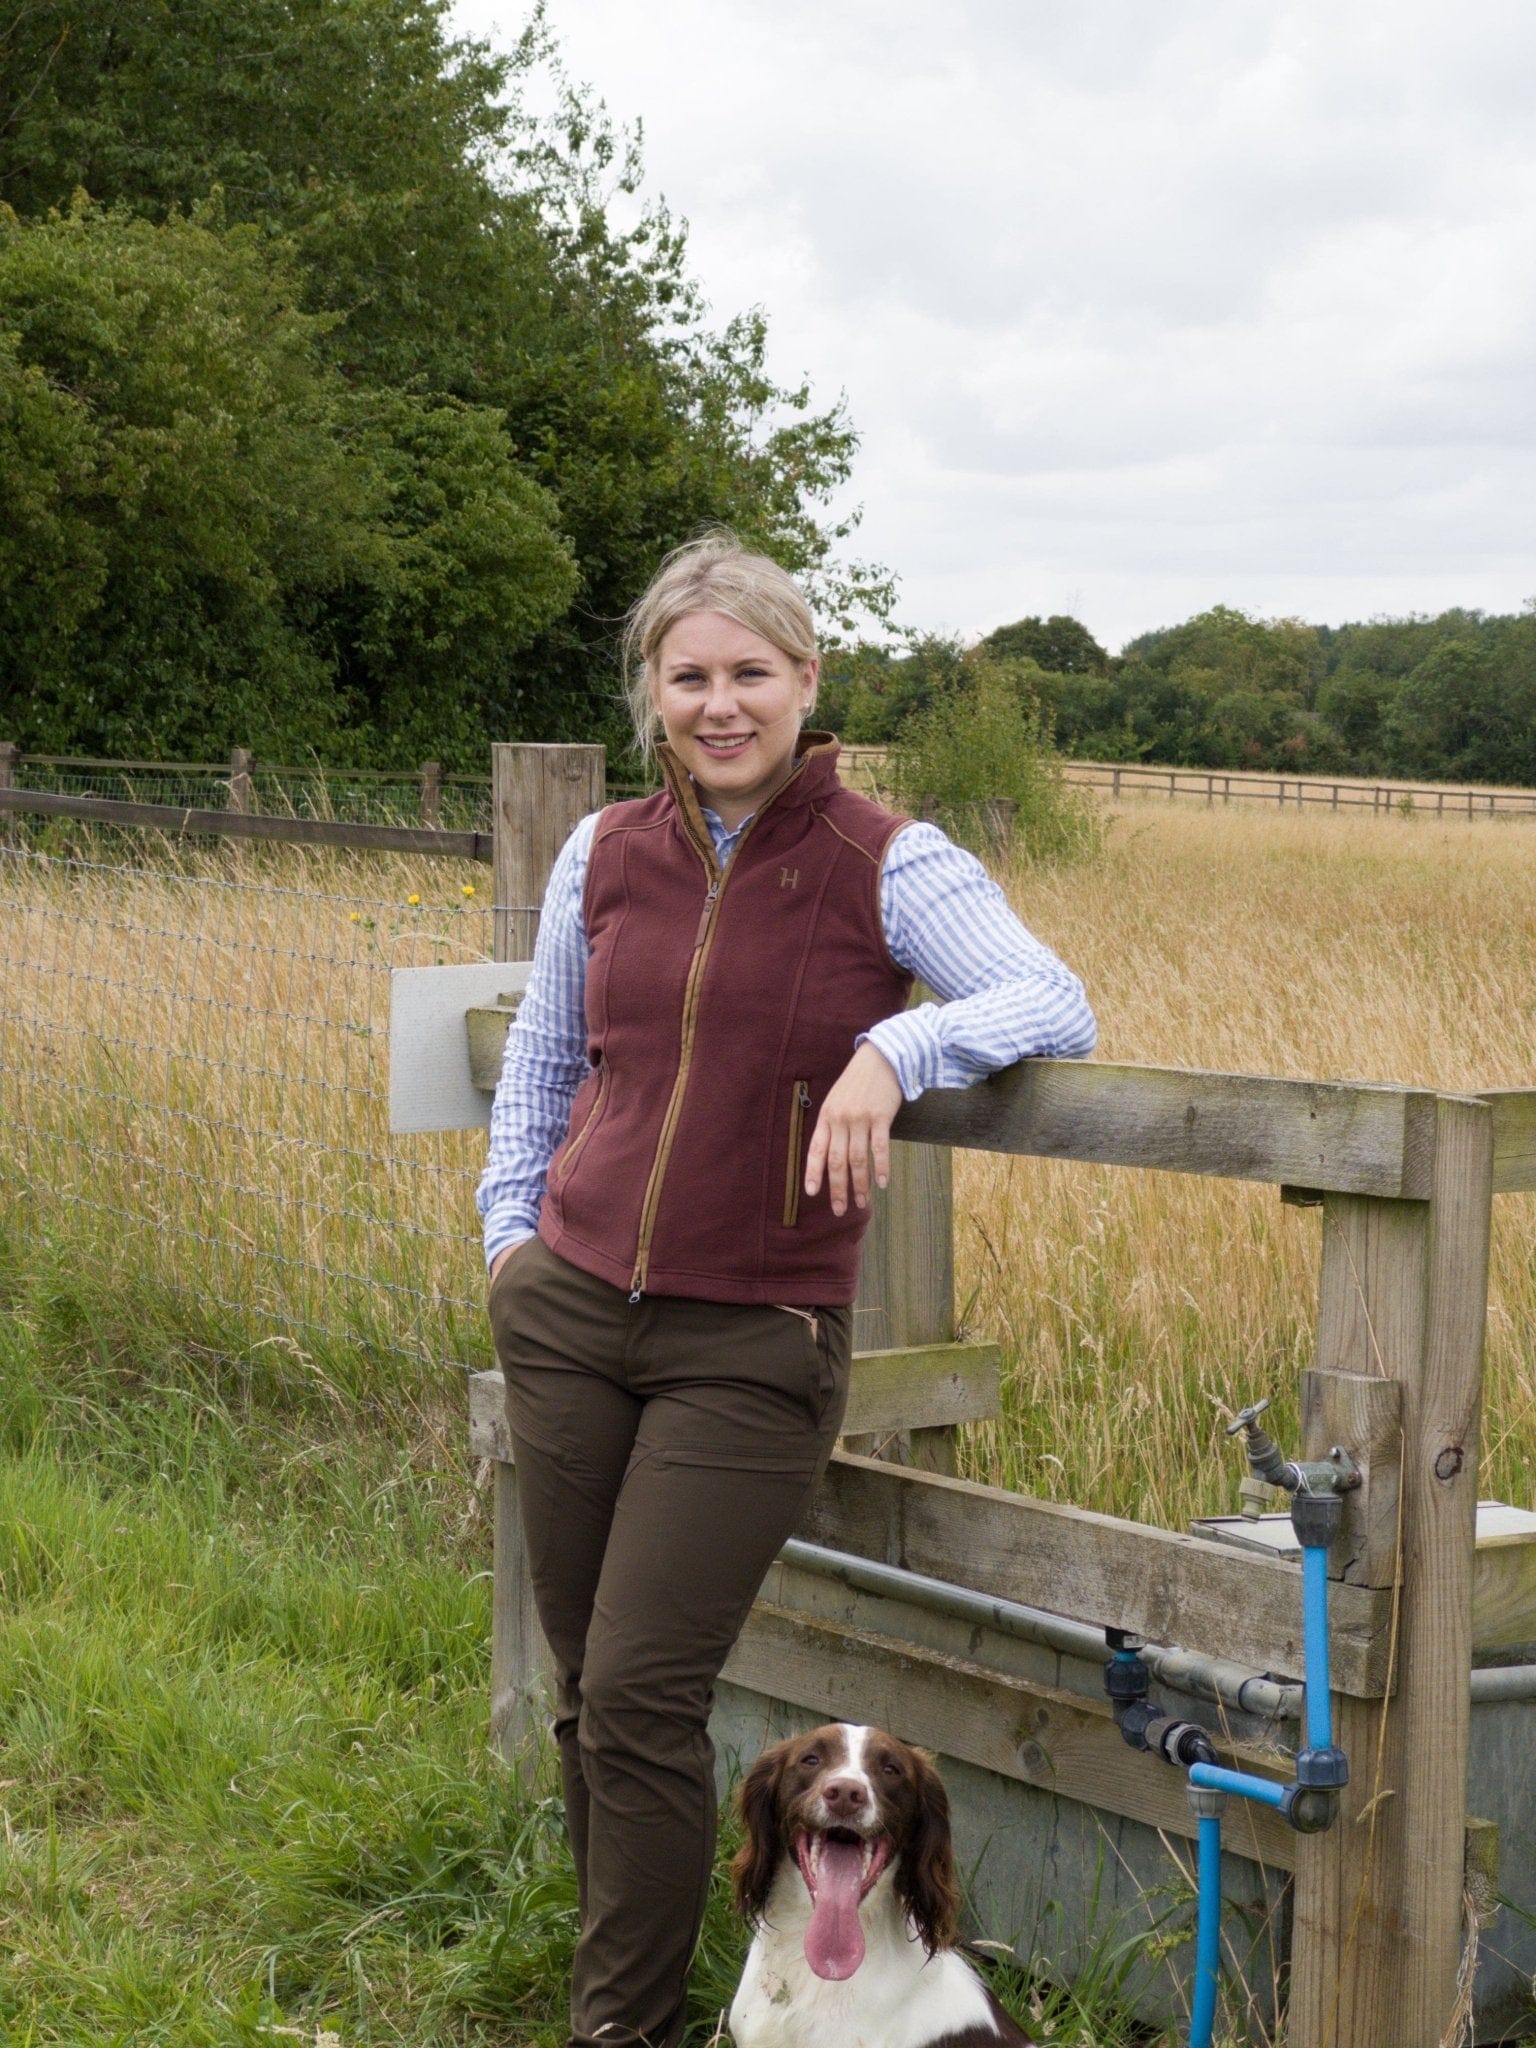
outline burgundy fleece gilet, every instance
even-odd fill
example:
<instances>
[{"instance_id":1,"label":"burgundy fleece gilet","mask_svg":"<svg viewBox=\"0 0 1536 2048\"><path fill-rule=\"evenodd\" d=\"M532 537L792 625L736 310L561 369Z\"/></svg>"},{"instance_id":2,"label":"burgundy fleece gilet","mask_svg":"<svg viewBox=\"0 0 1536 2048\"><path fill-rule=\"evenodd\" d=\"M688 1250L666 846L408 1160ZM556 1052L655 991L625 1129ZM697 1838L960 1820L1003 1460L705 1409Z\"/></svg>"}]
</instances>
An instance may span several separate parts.
<instances>
[{"instance_id":1,"label":"burgundy fleece gilet","mask_svg":"<svg viewBox=\"0 0 1536 2048\"><path fill-rule=\"evenodd\" d=\"M602 814L590 850L583 905L589 948L585 995L590 1071L574 1099L568 1137L552 1160L538 1229L546 1245L569 1263L629 1290L731 1302L837 1306L854 1300L866 1210L833 1216L825 1182L814 1200L803 1193L804 1160L818 1112L863 1031L907 1006L913 981L888 954L880 914L880 862L904 820L840 785L832 737L806 732L793 774L750 822L722 878L692 784L664 746L659 750L669 787L649 798L614 805Z\"/></svg>"}]
</instances>

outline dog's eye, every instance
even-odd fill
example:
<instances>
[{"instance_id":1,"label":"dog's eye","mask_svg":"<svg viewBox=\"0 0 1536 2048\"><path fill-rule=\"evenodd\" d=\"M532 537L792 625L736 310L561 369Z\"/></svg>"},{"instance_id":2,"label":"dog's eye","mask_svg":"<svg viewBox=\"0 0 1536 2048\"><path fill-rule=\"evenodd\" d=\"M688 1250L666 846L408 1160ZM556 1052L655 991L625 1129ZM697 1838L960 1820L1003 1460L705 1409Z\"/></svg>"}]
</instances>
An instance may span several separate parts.
<instances>
[{"instance_id":1,"label":"dog's eye","mask_svg":"<svg viewBox=\"0 0 1536 2048\"><path fill-rule=\"evenodd\" d=\"M882 1771L888 1776L899 1777L901 1773L899 1766L888 1758L882 1765Z\"/></svg>"},{"instance_id":2,"label":"dog's eye","mask_svg":"<svg viewBox=\"0 0 1536 2048\"><path fill-rule=\"evenodd\" d=\"M818 1767L821 1761L819 1754L813 1751L803 1755L800 1761L802 1767Z\"/></svg>"}]
</instances>

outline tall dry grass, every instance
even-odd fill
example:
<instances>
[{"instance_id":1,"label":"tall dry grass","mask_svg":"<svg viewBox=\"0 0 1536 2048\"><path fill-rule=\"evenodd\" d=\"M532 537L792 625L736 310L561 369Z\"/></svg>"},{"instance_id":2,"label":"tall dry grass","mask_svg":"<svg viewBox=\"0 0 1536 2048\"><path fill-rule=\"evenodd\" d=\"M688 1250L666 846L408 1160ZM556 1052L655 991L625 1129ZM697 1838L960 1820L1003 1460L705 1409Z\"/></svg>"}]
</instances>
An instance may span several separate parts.
<instances>
[{"instance_id":1,"label":"tall dry grass","mask_svg":"<svg viewBox=\"0 0 1536 2048\"><path fill-rule=\"evenodd\" d=\"M99 841L74 862L0 856L0 1223L19 1250L43 1242L119 1283L125 1302L150 1285L220 1311L228 1328L302 1369L318 1342L354 1349L358 1371L423 1389L439 1363L485 1364L483 1281L471 1195L484 1150L480 1133L390 1137L386 1095L388 967L484 957L489 948L487 870L442 862L287 849L139 850L140 868ZM1306 1077L1388 1080L1454 1089L1536 1082L1536 826L1354 819L1138 806L1117 818L1102 862L1016 876L1012 891L1024 919L1084 974L1100 1017L1100 1057ZM1218 1431L1224 1409L1266 1392L1292 1430L1297 1369L1310 1360L1319 1214L1283 1207L1269 1187L966 1154L957 1163L958 1268L966 1322L1007 1345L1007 1420L976 1433L967 1455L977 1476L1172 1525L1231 1502L1236 1460ZM1485 1490L1528 1506L1536 1486L1536 1198L1501 1196L1496 1208L1485 1418Z\"/></svg>"},{"instance_id":2,"label":"tall dry grass","mask_svg":"<svg viewBox=\"0 0 1536 2048\"><path fill-rule=\"evenodd\" d=\"M1084 975L1101 1022L1099 1058L1311 1078L1386 1081L1458 1090L1536 1083L1536 826L1445 824L1169 807L1131 807L1117 816L1103 864L1016 876L1011 892L1022 917ZM1224 1406L1271 1394L1287 1431L1294 1430L1296 1370L1311 1360L1320 1212L1283 1207L1274 1188L970 1153L957 1161L957 1265L969 1323L1004 1340L1008 1355L1007 1421L977 1434L970 1456L975 1476L1170 1525L1232 1505L1237 1463L1218 1431ZM1529 1507L1536 1492L1536 1196L1502 1196L1496 1201L1484 1420L1484 1491Z\"/></svg>"},{"instance_id":3,"label":"tall dry grass","mask_svg":"<svg viewBox=\"0 0 1536 2048\"><path fill-rule=\"evenodd\" d=\"M491 944L489 870L467 862L286 847L196 846L98 833L25 840L0 853L0 1225L19 1258L60 1255L118 1288L124 1303L175 1295L209 1327L302 1374L320 1346L377 1380L424 1381L443 1365L487 1365L483 1266L472 1196L485 1153L480 1132L391 1136L387 1112L389 969L487 958Z\"/></svg>"}]
</instances>

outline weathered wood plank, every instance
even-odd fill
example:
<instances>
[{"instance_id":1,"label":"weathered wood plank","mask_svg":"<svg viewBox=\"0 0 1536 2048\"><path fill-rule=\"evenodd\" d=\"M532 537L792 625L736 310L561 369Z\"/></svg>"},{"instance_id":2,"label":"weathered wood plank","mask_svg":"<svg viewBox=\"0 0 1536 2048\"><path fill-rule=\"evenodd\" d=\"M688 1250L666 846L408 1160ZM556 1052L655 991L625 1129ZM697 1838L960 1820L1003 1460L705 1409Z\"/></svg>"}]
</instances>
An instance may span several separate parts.
<instances>
[{"instance_id":1,"label":"weathered wood plank","mask_svg":"<svg viewBox=\"0 0 1536 2048\"><path fill-rule=\"evenodd\" d=\"M929 1343L908 1348L857 1352L853 1358L845 1433L938 1428L997 1418L1000 1411L1001 1354L996 1344L968 1343Z\"/></svg>"},{"instance_id":2,"label":"weathered wood plank","mask_svg":"<svg viewBox=\"0 0 1536 2048\"><path fill-rule=\"evenodd\" d=\"M964 1481L837 1454L795 1532L802 1537L1033 1606L1291 1676L1302 1675L1300 1566L1220 1544ZM1331 1645L1336 1682L1348 1692L1375 1697L1385 1685L1389 1594L1340 1584L1331 1607Z\"/></svg>"},{"instance_id":3,"label":"weathered wood plank","mask_svg":"<svg viewBox=\"0 0 1536 2048\"><path fill-rule=\"evenodd\" d=\"M507 960L532 959L542 895L556 856L579 819L604 806L606 753L601 745L551 745L497 743L492 746L492 814L495 839L495 956Z\"/></svg>"},{"instance_id":4,"label":"weathered wood plank","mask_svg":"<svg viewBox=\"0 0 1536 2048\"><path fill-rule=\"evenodd\" d=\"M550 1671L550 1654L535 1610L518 1501L519 1478L513 1463L500 1461L494 1468L494 1548L492 1601L491 1688L491 1744L505 1762L513 1765L525 1784L531 1787L539 1772Z\"/></svg>"},{"instance_id":5,"label":"weathered wood plank","mask_svg":"<svg viewBox=\"0 0 1536 2048\"><path fill-rule=\"evenodd\" d=\"M995 1345L963 1343L854 1355L846 1422L849 1432L935 1431L965 1422L990 1419L998 1414L1000 1355ZM503 1374L494 1370L470 1375L470 1449L473 1456L510 1460L514 1452L506 1429Z\"/></svg>"},{"instance_id":6,"label":"weathered wood plank","mask_svg":"<svg viewBox=\"0 0 1536 2048\"><path fill-rule=\"evenodd\" d=\"M1526 1536L1480 1541L1474 1556L1472 1579L1472 1642L1476 1652L1536 1644L1536 1543Z\"/></svg>"},{"instance_id":7,"label":"weathered wood plank","mask_svg":"<svg viewBox=\"0 0 1536 2048\"><path fill-rule=\"evenodd\" d=\"M1489 1103L1493 1111L1494 1148L1493 1191L1499 1193L1536 1190L1536 1088L1482 1091L1479 1098Z\"/></svg>"},{"instance_id":8,"label":"weathered wood plank","mask_svg":"<svg viewBox=\"0 0 1536 2048\"><path fill-rule=\"evenodd\" d=\"M1188 1837L1197 1831L1182 1775L1128 1748L1114 1723L1109 1703L1088 1700L1040 1683L759 1601L721 1674L731 1682L804 1709L811 1720L843 1719L885 1727L900 1737L1051 1793ZM1293 1868L1295 1836L1272 1812L1246 1806L1228 1815L1228 1847L1282 1870ZM1223 1749L1224 1758L1266 1776L1278 1776L1274 1755L1239 1746Z\"/></svg>"},{"instance_id":9,"label":"weathered wood plank","mask_svg":"<svg viewBox=\"0 0 1536 2048\"><path fill-rule=\"evenodd\" d=\"M1330 1552L1330 1576L1367 1587L1390 1587L1396 1583L1402 1444L1402 1393L1398 1381L1362 1374L1308 1368L1301 1378L1301 1437L1303 1458L1321 1461L1335 1444L1349 1450L1362 1470L1362 1486L1345 1494L1340 1532Z\"/></svg>"},{"instance_id":10,"label":"weathered wood plank","mask_svg":"<svg viewBox=\"0 0 1536 2048\"><path fill-rule=\"evenodd\" d=\"M100 824L156 829L174 837L207 836L458 858L490 863L493 840L489 834L270 816L232 810L201 809L61 795L17 789L0 789L0 811L73 818Z\"/></svg>"},{"instance_id":11,"label":"weathered wood plank","mask_svg":"<svg viewBox=\"0 0 1536 2048\"><path fill-rule=\"evenodd\" d=\"M1338 1826L1298 1844L1289 2041L1305 2048L1437 2048L1454 2006L1459 1959L1481 1369L1492 1174L1493 1112L1480 1102L1443 1098L1437 1103L1430 1203L1408 1205L1332 1196L1325 1207L1317 1358L1327 1367L1400 1381L1403 1401L1402 1579L1395 1651L1396 1694L1384 1710L1341 1697L1335 1704L1335 1737L1352 1761Z\"/></svg>"},{"instance_id":12,"label":"weathered wood plank","mask_svg":"<svg viewBox=\"0 0 1536 2048\"><path fill-rule=\"evenodd\" d=\"M899 1112L893 1135L912 1141L1280 1183L1307 1188L1419 1199L1428 1195L1428 1165L1435 1096L1403 1088L1291 1080L1078 1061L1030 1060L965 1090L932 1090Z\"/></svg>"},{"instance_id":13,"label":"weathered wood plank","mask_svg":"<svg viewBox=\"0 0 1536 2048\"><path fill-rule=\"evenodd\" d=\"M502 963L531 958L538 925L538 910L556 855L578 818L602 804L606 751L601 747L540 747L497 744L492 748L495 913L492 940L494 958ZM496 1456L496 1546L493 1589L492 1741L527 1774L535 1770L551 1654L538 1622L517 1503L518 1476L506 1441L506 1457ZM501 1374L472 1378L470 1402L485 1401L488 1379L496 1379L499 1410Z\"/></svg>"},{"instance_id":14,"label":"weathered wood plank","mask_svg":"<svg viewBox=\"0 0 1536 2048\"><path fill-rule=\"evenodd\" d=\"M894 1147L889 1186L874 1195L872 1219L862 1247L859 1288L854 1307L854 1343L859 1353L948 1342L953 1337L952 1161L948 1148Z\"/></svg>"}]
</instances>

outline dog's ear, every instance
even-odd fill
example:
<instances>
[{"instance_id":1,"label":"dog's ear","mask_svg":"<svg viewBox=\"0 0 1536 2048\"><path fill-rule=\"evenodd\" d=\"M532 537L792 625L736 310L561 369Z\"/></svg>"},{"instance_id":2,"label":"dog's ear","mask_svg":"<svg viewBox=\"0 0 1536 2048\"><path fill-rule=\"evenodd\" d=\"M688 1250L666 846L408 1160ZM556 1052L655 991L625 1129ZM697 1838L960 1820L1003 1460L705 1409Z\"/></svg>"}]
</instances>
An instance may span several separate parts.
<instances>
[{"instance_id":1,"label":"dog's ear","mask_svg":"<svg viewBox=\"0 0 1536 2048\"><path fill-rule=\"evenodd\" d=\"M738 1787L737 1808L746 1837L730 1868L737 1911L751 1923L761 1919L783 1848L778 1827L779 1788L789 1744L782 1742L760 1755Z\"/></svg>"},{"instance_id":2,"label":"dog's ear","mask_svg":"<svg viewBox=\"0 0 1536 2048\"><path fill-rule=\"evenodd\" d=\"M948 1799L942 1782L930 1759L916 1751L916 1801L910 1837L902 1847L896 1878L898 1894L929 1954L954 1946L957 1934L960 1897L953 1859Z\"/></svg>"}]
</instances>

